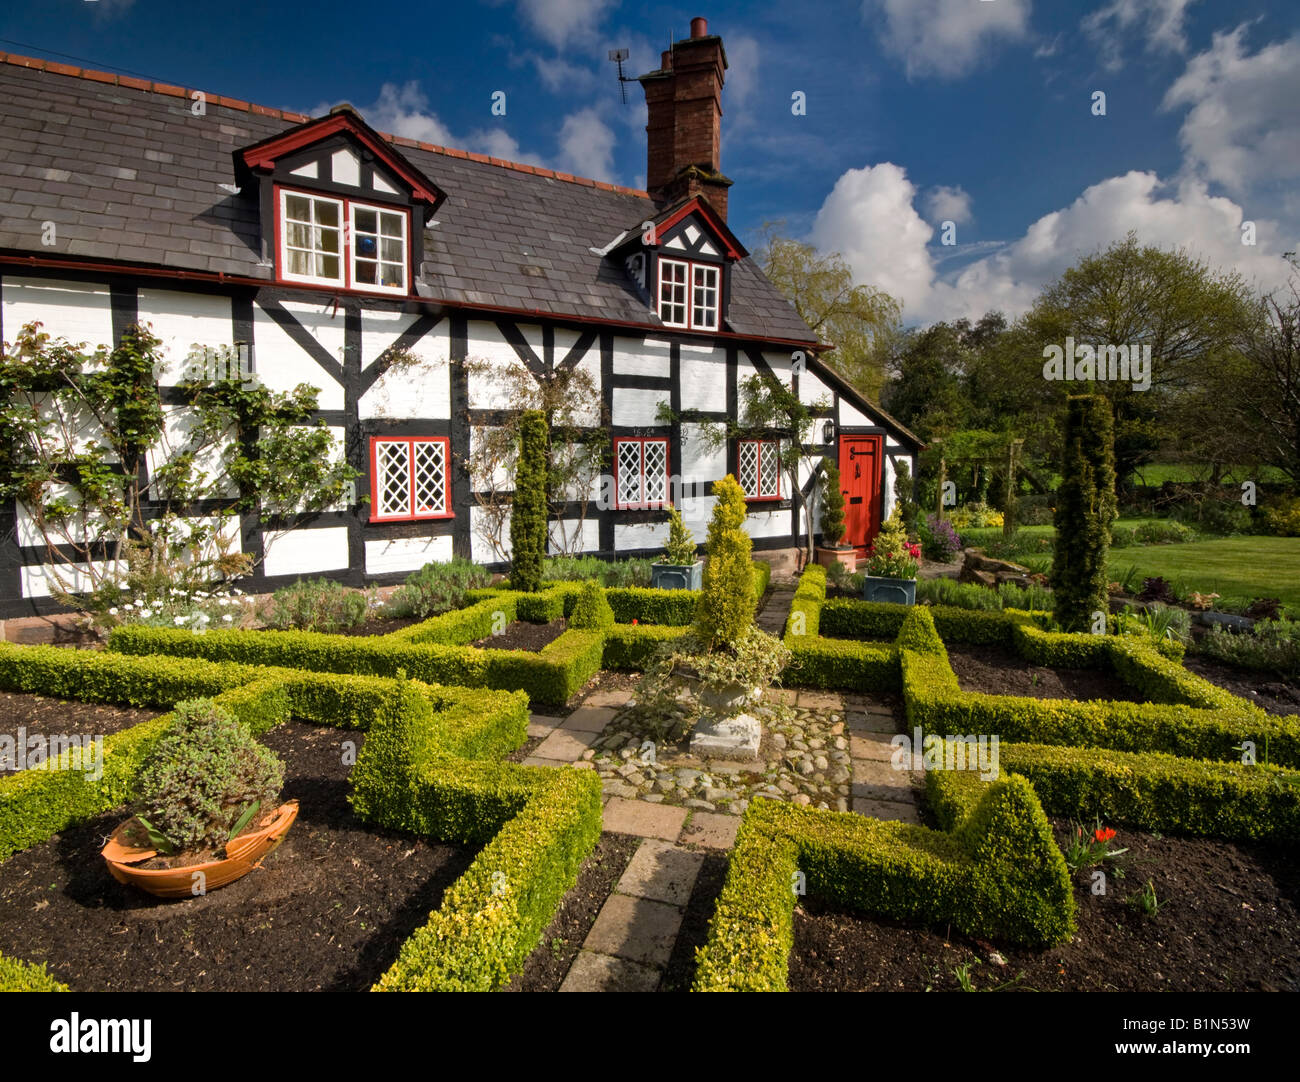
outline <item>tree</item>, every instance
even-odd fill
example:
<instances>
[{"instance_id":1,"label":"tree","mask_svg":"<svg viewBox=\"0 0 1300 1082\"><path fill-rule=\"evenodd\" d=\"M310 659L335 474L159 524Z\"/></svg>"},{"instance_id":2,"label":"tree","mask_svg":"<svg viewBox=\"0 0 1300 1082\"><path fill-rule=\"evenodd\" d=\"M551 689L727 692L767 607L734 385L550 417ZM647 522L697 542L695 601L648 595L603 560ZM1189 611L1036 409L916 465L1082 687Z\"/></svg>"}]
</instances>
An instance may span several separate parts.
<instances>
[{"instance_id":1,"label":"tree","mask_svg":"<svg viewBox=\"0 0 1300 1082\"><path fill-rule=\"evenodd\" d=\"M755 257L766 276L789 299L804 322L821 339L836 347L822 358L871 401L878 401L885 377L884 345L897 331L901 310L898 302L884 292L864 284L855 284L852 270L838 253L821 256L814 247L780 235L777 231L779 223L767 223L762 230L762 246Z\"/></svg>"},{"instance_id":2,"label":"tree","mask_svg":"<svg viewBox=\"0 0 1300 1082\"><path fill-rule=\"evenodd\" d=\"M1064 450L1055 517L1056 540L1051 578L1055 620L1067 632L1088 629L1098 612L1108 613L1108 584L1107 561L1113 523L1117 515L1113 443L1114 433L1110 406L1104 398L1093 394L1068 397L1064 426Z\"/></svg>"},{"instance_id":3,"label":"tree","mask_svg":"<svg viewBox=\"0 0 1300 1082\"><path fill-rule=\"evenodd\" d=\"M841 485L841 478L837 465L829 456L822 460L822 505L821 522L823 543L829 547L838 546L844 537L846 528L844 511L845 503Z\"/></svg>"},{"instance_id":4,"label":"tree","mask_svg":"<svg viewBox=\"0 0 1300 1082\"><path fill-rule=\"evenodd\" d=\"M150 595L173 589L191 591L211 581L245 575L257 564L258 554L240 552L227 526L236 515L312 513L339 502L357 474L338 455L338 445L323 422L311 423L319 391L304 384L287 393L271 392L238 362L234 350L193 349L178 391L182 402L166 412L156 378L163 366L159 340L147 326L129 326L116 346L87 351L87 346L53 339L32 322L0 354L0 499L14 498L36 528L49 555L46 569L56 600L102 612L119 603L123 588Z\"/></svg>"},{"instance_id":5,"label":"tree","mask_svg":"<svg viewBox=\"0 0 1300 1082\"><path fill-rule=\"evenodd\" d=\"M707 560L703 572L702 590L694 615L694 633L706 651L734 645L753 624L756 605L751 557L753 542L743 527L747 513L743 490L734 477L728 475L714 485L715 505L708 529L706 543Z\"/></svg>"},{"instance_id":6,"label":"tree","mask_svg":"<svg viewBox=\"0 0 1300 1082\"><path fill-rule=\"evenodd\" d=\"M548 434L545 416L541 411L526 411L519 417L519 449L514 481L514 491L510 523L511 553L510 585L512 589L533 592L540 588L547 543L548 512L547 491L547 454Z\"/></svg>"}]
</instances>

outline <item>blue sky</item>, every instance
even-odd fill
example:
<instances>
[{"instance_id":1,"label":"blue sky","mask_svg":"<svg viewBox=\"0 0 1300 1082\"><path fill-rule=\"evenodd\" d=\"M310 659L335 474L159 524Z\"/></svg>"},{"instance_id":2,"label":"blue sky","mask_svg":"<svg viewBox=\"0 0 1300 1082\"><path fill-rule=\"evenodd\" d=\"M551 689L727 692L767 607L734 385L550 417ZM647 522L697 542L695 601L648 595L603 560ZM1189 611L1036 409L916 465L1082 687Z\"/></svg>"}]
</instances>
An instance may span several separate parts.
<instances>
[{"instance_id":1,"label":"blue sky","mask_svg":"<svg viewBox=\"0 0 1300 1082\"><path fill-rule=\"evenodd\" d=\"M1180 246L1269 288L1285 276L1281 253L1300 246L1300 7L1292 0L890 0L733 3L719 0L683 7L613 0L484 0L450 4L240 3L193 6L155 0L38 0L0 13L0 50L63 58L314 114L343 99L360 108L377 128L635 186L645 183L644 102L635 82L622 105L608 48L629 48L628 74L652 70L671 37L687 37L691 15L704 15L724 42L730 63L724 97L722 169L734 179L729 223L749 242L764 221L784 220L786 232L844 254L859 277L901 298L908 323L1027 307L1036 291L1082 255L1134 229L1147 243ZM956 245L943 246L938 224L954 222ZM506 91L506 116L491 114L492 94ZM792 92L806 94L807 115L792 115ZM1241 244L1242 221L1254 223L1255 245ZM1094 92L1106 93L1105 117L1091 112Z\"/></svg>"}]
</instances>

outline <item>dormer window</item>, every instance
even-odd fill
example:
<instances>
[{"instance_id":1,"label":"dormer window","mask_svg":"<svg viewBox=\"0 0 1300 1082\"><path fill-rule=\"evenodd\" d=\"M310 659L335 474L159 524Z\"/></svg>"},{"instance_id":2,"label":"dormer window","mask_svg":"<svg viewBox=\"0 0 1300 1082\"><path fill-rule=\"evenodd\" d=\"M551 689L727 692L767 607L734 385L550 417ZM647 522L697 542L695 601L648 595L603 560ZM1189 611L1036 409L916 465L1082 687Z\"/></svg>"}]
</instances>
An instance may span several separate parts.
<instances>
[{"instance_id":1,"label":"dormer window","mask_svg":"<svg viewBox=\"0 0 1300 1082\"><path fill-rule=\"evenodd\" d=\"M343 198L326 197L287 189L280 189L280 276L287 281L340 286L344 288L405 294L407 290L407 250L408 212L404 209L374 205Z\"/></svg>"},{"instance_id":2,"label":"dormer window","mask_svg":"<svg viewBox=\"0 0 1300 1082\"><path fill-rule=\"evenodd\" d=\"M665 325L700 330L718 330L720 268L716 265L689 262L661 256L659 260L659 316Z\"/></svg>"}]
</instances>

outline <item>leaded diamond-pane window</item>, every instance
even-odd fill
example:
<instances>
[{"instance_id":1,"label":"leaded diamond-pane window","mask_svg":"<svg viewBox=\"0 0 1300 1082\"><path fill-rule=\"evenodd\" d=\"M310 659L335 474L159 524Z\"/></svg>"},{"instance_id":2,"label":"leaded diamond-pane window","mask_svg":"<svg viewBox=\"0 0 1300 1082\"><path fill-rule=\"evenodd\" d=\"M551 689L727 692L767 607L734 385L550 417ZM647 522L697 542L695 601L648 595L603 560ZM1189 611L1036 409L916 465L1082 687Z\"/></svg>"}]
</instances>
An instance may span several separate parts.
<instances>
[{"instance_id":1,"label":"leaded diamond-pane window","mask_svg":"<svg viewBox=\"0 0 1300 1082\"><path fill-rule=\"evenodd\" d=\"M372 518L377 520L412 519L450 516L448 440L441 438L385 438L372 439Z\"/></svg>"},{"instance_id":2,"label":"leaded diamond-pane window","mask_svg":"<svg viewBox=\"0 0 1300 1082\"><path fill-rule=\"evenodd\" d=\"M615 440L616 506L622 508L662 506L668 499L668 443L666 439L623 438Z\"/></svg>"},{"instance_id":3,"label":"leaded diamond-pane window","mask_svg":"<svg viewBox=\"0 0 1300 1082\"><path fill-rule=\"evenodd\" d=\"M738 448L737 479L748 497L752 499L780 499L780 443L776 440L747 440L740 442Z\"/></svg>"}]
</instances>

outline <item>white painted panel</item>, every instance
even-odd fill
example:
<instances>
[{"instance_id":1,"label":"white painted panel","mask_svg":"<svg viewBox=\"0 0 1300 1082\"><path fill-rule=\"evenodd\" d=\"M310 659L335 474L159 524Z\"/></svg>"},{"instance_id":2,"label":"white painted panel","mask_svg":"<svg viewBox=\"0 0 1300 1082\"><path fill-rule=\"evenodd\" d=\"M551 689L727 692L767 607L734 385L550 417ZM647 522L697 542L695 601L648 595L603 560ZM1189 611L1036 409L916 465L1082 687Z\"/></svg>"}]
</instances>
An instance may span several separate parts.
<instances>
[{"instance_id":1,"label":"white painted panel","mask_svg":"<svg viewBox=\"0 0 1300 1082\"><path fill-rule=\"evenodd\" d=\"M671 374L671 348L669 342L653 339L640 342L629 339L614 339L613 370L615 374L668 378Z\"/></svg>"},{"instance_id":2,"label":"white painted panel","mask_svg":"<svg viewBox=\"0 0 1300 1082\"><path fill-rule=\"evenodd\" d=\"M833 392L829 386L812 371L805 369L800 377L800 401L806 405L821 404L829 408L834 400Z\"/></svg>"},{"instance_id":3,"label":"white painted panel","mask_svg":"<svg viewBox=\"0 0 1300 1082\"><path fill-rule=\"evenodd\" d=\"M348 149L341 149L334 152L331 159L332 180L336 183L353 186L359 185L360 179L360 163L355 153Z\"/></svg>"},{"instance_id":4,"label":"white painted panel","mask_svg":"<svg viewBox=\"0 0 1300 1082\"><path fill-rule=\"evenodd\" d=\"M665 242L665 247L669 249L685 251L686 246L680 236L676 236Z\"/></svg>"},{"instance_id":5,"label":"white painted panel","mask_svg":"<svg viewBox=\"0 0 1300 1082\"><path fill-rule=\"evenodd\" d=\"M763 358L772 370L775 376L788 387L792 384L792 357L790 352L779 352L767 351L762 354ZM801 378L801 382L807 375L806 369L804 374Z\"/></svg>"},{"instance_id":6,"label":"white painted panel","mask_svg":"<svg viewBox=\"0 0 1300 1082\"><path fill-rule=\"evenodd\" d=\"M193 427L198 419L195 412L188 407L164 406L164 428L162 441L147 452L147 466L151 476L162 463L180 452L190 449ZM196 473L201 473L209 485L222 475L224 468L221 461L224 444L215 442L202 448L197 455L194 464ZM234 484L226 483L212 495L218 496L235 494L236 490Z\"/></svg>"},{"instance_id":7,"label":"white painted panel","mask_svg":"<svg viewBox=\"0 0 1300 1082\"><path fill-rule=\"evenodd\" d=\"M21 596L30 598L49 597L54 593L56 581L52 579L49 569L41 565L23 567L21 571L20 584ZM83 592L94 588L86 563L60 565L58 571L60 586L72 592ZM95 569L102 576L107 566L104 562L96 562L89 566Z\"/></svg>"},{"instance_id":8,"label":"white painted panel","mask_svg":"<svg viewBox=\"0 0 1300 1082\"><path fill-rule=\"evenodd\" d=\"M714 496L688 496L681 500L679 507L684 524L692 533L697 545L703 546L705 540L707 529L716 501Z\"/></svg>"},{"instance_id":9,"label":"white painted panel","mask_svg":"<svg viewBox=\"0 0 1300 1082\"><path fill-rule=\"evenodd\" d=\"M233 346L231 299L227 297L162 290L140 289L139 294L139 314L141 322L149 324L153 332L162 342L161 350L165 360L165 366L158 381L163 385L175 384L181 377L185 362L194 347L216 350Z\"/></svg>"},{"instance_id":10,"label":"white painted panel","mask_svg":"<svg viewBox=\"0 0 1300 1082\"><path fill-rule=\"evenodd\" d=\"M0 317L3 321L3 339L13 342L22 326L33 321L41 321L45 333L56 339L62 338L73 344L86 343L91 347L113 344L110 290L106 285L79 282L21 278L4 275L0 295Z\"/></svg>"},{"instance_id":11,"label":"white painted panel","mask_svg":"<svg viewBox=\"0 0 1300 1082\"><path fill-rule=\"evenodd\" d=\"M726 410L727 381L726 352L722 349L689 347L683 346L681 350L680 383L682 409L721 412Z\"/></svg>"},{"instance_id":12,"label":"white painted panel","mask_svg":"<svg viewBox=\"0 0 1300 1082\"><path fill-rule=\"evenodd\" d=\"M366 573L370 575L417 570L428 563L444 563L450 561L453 555L453 539L449 534L444 536L369 540L365 542Z\"/></svg>"},{"instance_id":13,"label":"white painted panel","mask_svg":"<svg viewBox=\"0 0 1300 1082\"><path fill-rule=\"evenodd\" d=\"M318 408L326 410L340 410L344 408L344 394L341 386L296 343L260 306L254 304L255 366L258 377L269 389L288 392L301 382L319 389ZM330 305L286 303L282 304L317 341L333 359L341 363L344 355L344 316L341 307L332 318Z\"/></svg>"},{"instance_id":14,"label":"white painted panel","mask_svg":"<svg viewBox=\"0 0 1300 1082\"><path fill-rule=\"evenodd\" d=\"M860 410L844 396L839 399L839 413L838 422L840 426L876 426L876 421Z\"/></svg>"},{"instance_id":15,"label":"white painted panel","mask_svg":"<svg viewBox=\"0 0 1300 1082\"><path fill-rule=\"evenodd\" d=\"M388 371L370 387L361 399L359 410L361 419L393 418L449 419L451 414L450 395L449 329L445 321L419 340L410 351L419 360L416 365ZM362 345L363 367L369 367L409 326L416 318L398 313L398 319L391 318L392 313L365 313L362 319Z\"/></svg>"},{"instance_id":16,"label":"white painted panel","mask_svg":"<svg viewBox=\"0 0 1300 1082\"><path fill-rule=\"evenodd\" d=\"M719 479L729 473L725 445L710 449L702 435L702 425L684 423L681 430L682 434L681 454L682 460L682 477L684 481L710 481Z\"/></svg>"},{"instance_id":17,"label":"white painted panel","mask_svg":"<svg viewBox=\"0 0 1300 1082\"><path fill-rule=\"evenodd\" d=\"M883 518L887 519L892 512L895 501L895 484L896 478L893 460L886 456L884 460L883 470L884 502Z\"/></svg>"},{"instance_id":18,"label":"white painted panel","mask_svg":"<svg viewBox=\"0 0 1300 1082\"><path fill-rule=\"evenodd\" d=\"M613 413L612 424L616 426L637 427L658 425L657 415L660 403L670 401L670 392L666 389L640 389L616 387L613 390Z\"/></svg>"},{"instance_id":19,"label":"white painted panel","mask_svg":"<svg viewBox=\"0 0 1300 1082\"><path fill-rule=\"evenodd\" d=\"M592 516L584 520L566 519L561 523L551 522L549 530L548 551L552 554L564 552L571 553L594 552L599 550L599 521Z\"/></svg>"},{"instance_id":20,"label":"white painted panel","mask_svg":"<svg viewBox=\"0 0 1300 1082\"><path fill-rule=\"evenodd\" d=\"M291 175L315 179L318 178L318 162L313 160L291 171Z\"/></svg>"},{"instance_id":21,"label":"white painted panel","mask_svg":"<svg viewBox=\"0 0 1300 1082\"><path fill-rule=\"evenodd\" d=\"M705 239L700 246L700 251L706 254L716 256L719 254L718 250L711 242Z\"/></svg>"},{"instance_id":22,"label":"white painted panel","mask_svg":"<svg viewBox=\"0 0 1300 1082\"><path fill-rule=\"evenodd\" d=\"M782 536L788 537L791 529L791 509L770 511L752 512L747 516L746 531L754 538Z\"/></svg>"},{"instance_id":23,"label":"white painted panel","mask_svg":"<svg viewBox=\"0 0 1300 1082\"><path fill-rule=\"evenodd\" d=\"M687 225L684 231L687 238L692 245L698 240L701 235L701 231L692 223Z\"/></svg>"},{"instance_id":24,"label":"white painted panel","mask_svg":"<svg viewBox=\"0 0 1300 1082\"><path fill-rule=\"evenodd\" d=\"M400 194L396 188L394 187L377 172L373 172L373 186L375 190L388 194Z\"/></svg>"},{"instance_id":25,"label":"white painted panel","mask_svg":"<svg viewBox=\"0 0 1300 1082\"><path fill-rule=\"evenodd\" d=\"M499 373L510 366L522 364L514 350L493 324L480 321L470 321L467 330L468 337L467 356L471 362L486 362L490 367L485 371L480 370L481 364L471 364L468 376L468 404L471 409L497 409L505 407L507 400L507 385Z\"/></svg>"},{"instance_id":26,"label":"white painted panel","mask_svg":"<svg viewBox=\"0 0 1300 1082\"><path fill-rule=\"evenodd\" d=\"M302 529L285 532L267 532L265 540L265 556L263 568L266 575L303 575L348 567L348 531L346 527L331 527L318 529Z\"/></svg>"},{"instance_id":27,"label":"white painted panel","mask_svg":"<svg viewBox=\"0 0 1300 1082\"><path fill-rule=\"evenodd\" d=\"M665 521L658 523L624 524L618 522L614 527L615 550L622 551L655 548L660 548L666 543L668 536L668 525Z\"/></svg>"},{"instance_id":28,"label":"white painted panel","mask_svg":"<svg viewBox=\"0 0 1300 1082\"><path fill-rule=\"evenodd\" d=\"M603 399L601 391L601 363L599 347L595 345L575 367L586 375L590 385L593 390L590 398L581 409L575 411L574 419L577 424L585 426L598 426L602 424L601 416Z\"/></svg>"},{"instance_id":29,"label":"white painted panel","mask_svg":"<svg viewBox=\"0 0 1300 1082\"><path fill-rule=\"evenodd\" d=\"M510 548L509 522L511 517L507 511L502 524L500 538L501 554L496 548L484 535L487 520L484 510L477 506L470 508L471 522L471 553L473 561L484 564L491 564L500 562L509 558Z\"/></svg>"}]
</instances>

